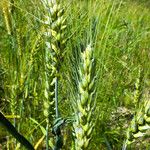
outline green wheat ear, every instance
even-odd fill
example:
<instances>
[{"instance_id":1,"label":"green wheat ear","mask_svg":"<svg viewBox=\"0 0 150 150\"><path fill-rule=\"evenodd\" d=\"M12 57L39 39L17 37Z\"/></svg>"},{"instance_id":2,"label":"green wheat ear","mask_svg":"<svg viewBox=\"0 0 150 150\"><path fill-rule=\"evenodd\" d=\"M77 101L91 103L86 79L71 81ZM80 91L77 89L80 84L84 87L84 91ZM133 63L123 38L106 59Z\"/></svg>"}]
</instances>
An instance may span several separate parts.
<instances>
[{"instance_id":1,"label":"green wheat ear","mask_svg":"<svg viewBox=\"0 0 150 150\"><path fill-rule=\"evenodd\" d=\"M54 91L55 89L55 82L58 75L60 63L61 58L62 59L64 51L65 43L66 39L65 41L64 35L66 26L65 23L66 19L64 16L64 10L63 8L58 1L54 0L42 0L45 10L45 20L44 24L45 34L44 33L46 42L45 43L46 47L45 58L45 67L46 65L45 71L46 69L45 76L45 80L46 78L45 85L45 98L48 100L44 102L45 111L44 109L44 113L47 118L49 114L50 113L54 118L55 110L54 112L55 105L54 107L55 95ZM53 112L49 112L50 110Z\"/></svg>"},{"instance_id":2,"label":"green wheat ear","mask_svg":"<svg viewBox=\"0 0 150 150\"><path fill-rule=\"evenodd\" d=\"M83 150L88 148L89 143L91 139L92 132L94 127L94 123L92 118L94 109L95 109L95 97L96 91L95 84L96 80L95 69L95 61L93 55L93 50L89 44L85 50L86 51L81 52L81 62L79 68L79 73L78 90L79 92L77 98L75 109L75 115L76 121L73 125L75 132L75 138L76 136L75 142L76 150Z\"/></svg>"},{"instance_id":3,"label":"green wheat ear","mask_svg":"<svg viewBox=\"0 0 150 150\"><path fill-rule=\"evenodd\" d=\"M47 31L47 35L46 35L49 39L46 44L50 47L51 57L51 58L54 63L55 64L52 64L53 71L56 72L58 71L60 63L60 59L61 60L64 53L64 49L66 40L64 34L65 36L65 31L66 27L67 27L65 23L66 23L66 18L64 16L64 10L59 1L53 0L49 1L48 0L46 7L47 5L47 8L48 14L46 15L45 16L46 21L45 22L46 27L45 27Z\"/></svg>"},{"instance_id":4,"label":"green wheat ear","mask_svg":"<svg viewBox=\"0 0 150 150\"><path fill-rule=\"evenodd\" d=\"M64 10L59 1L53 0L42 0L43 6L44 4L45 13L44 18L45 16L44 27L44 32L46 49L45 50L45 90L44 94L45 98L44 103L44 114L46 118L47 122L47 138L46 142L47 142L46 146L48 150L48 128L50 120L50 119L53 120L55 115L55 108L56 110L56 119L58 116L58 75L60 67L60 63L63 56L65 44L65 40L66 41L64 37L66 25L65 24L66 18L65 20L64 14Z\"/></svg>"},{"instance_id":5,"label":"green wheat ear","mask_svg":"<svg viewBox=\"0 0 150 150\"><path fill-rule=\"evenodd\" d=\"M137 138L142 137L145 135L146 135L147 131L150 130L150 100L147 100L144 105L142 109L137 113L133 119L129 128L128 127L127 136L127 145L130 144L136 140Z\"/></svg>"}]
</instances>

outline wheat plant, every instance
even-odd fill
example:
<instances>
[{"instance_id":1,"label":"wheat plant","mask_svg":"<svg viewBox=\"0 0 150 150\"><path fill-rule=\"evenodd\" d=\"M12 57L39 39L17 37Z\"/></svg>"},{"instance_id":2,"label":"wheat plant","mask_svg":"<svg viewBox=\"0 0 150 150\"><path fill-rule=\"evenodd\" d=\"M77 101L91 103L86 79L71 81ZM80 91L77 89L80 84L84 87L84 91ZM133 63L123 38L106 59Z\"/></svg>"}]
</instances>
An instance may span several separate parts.
<instances>
[{"instance_id":1,"label":"wheat plant","mask_svg":"<svg viewBox=\"0 0 150 150\"><path fill-rule=\"evenodd\" d=\"M133 120L128 130L127 146L137 149L146 149L149 145L149 139L141 142L141 139L136 137L146 135L149 130L149 114L147 109L148 104L141 104L143 93L149 86L150 69L149 52L150 43L149 38L150 34L149 30L150 10L141 1L105 0L81 0L77 1L73 0L35 0L31 1L15 0L0 0L0 67L2 71L3 78L0 77L0 110L5 114L6 118L10 116L9 120L12 124L14 118L15 129L23 135L39 149L45 149L45 142L48 150L54 147L53 139L63 120L59 116L66 118L74 117L69 125L65 124L65 132L61 127L62 136L67 135L66 144L61 148L67 150L72 146L77 149L121 149L124 138L124 134L131 116L131 112L136 112ZM19 144L6 133L10 128L0 128L0 149L17 149ZM58 145L61 144L60 139L54 149L61 149ZM97 24L97 33L92 33L95 28L94 24ZM143 74L137 73L139 65ZM59 98L59 115L58 114L57 103ZM137 126L138 130L134 131L133 126ZM76 136L72 136L71 128ZM21 144L19 149L24 149ZM69 77L73 74L73 80ZM99 79L95 78L97 73ZM94 60L96 60L96 70L95 65ZM68 6L66 11L64 7ZM94 36L97 38L91 40ZM142 85L140 80L142 76ZM44 129L47 125L47 131ZM90 42L92 45L87 46ZM51 123L55 120L53 125Z\"/></svg>"},{"instance_id":2,"label":"wheat plant","mask_svg":"<svg viewBox=\"0 0 150 150\"><path fill-rule=\"evenodd\" d=\"M50 114L51 116L51 118L55 118L54 115L55 115L54 110L56 113L56 117L57 119L59 115L58 110L58 77L60 66L60 62L62 58L64 51L65 38L64 37L64 31L66 27L65 23L64 10L60 2L55 0L42 0L45 10L45 20L44 24L45 32L45 43L46 47L45 54L45 93L44 112L45 117L46 115L47 121L47 129L48 127ZM48 135L48 130L47 133Z\"/></svg>"}]
</instances>

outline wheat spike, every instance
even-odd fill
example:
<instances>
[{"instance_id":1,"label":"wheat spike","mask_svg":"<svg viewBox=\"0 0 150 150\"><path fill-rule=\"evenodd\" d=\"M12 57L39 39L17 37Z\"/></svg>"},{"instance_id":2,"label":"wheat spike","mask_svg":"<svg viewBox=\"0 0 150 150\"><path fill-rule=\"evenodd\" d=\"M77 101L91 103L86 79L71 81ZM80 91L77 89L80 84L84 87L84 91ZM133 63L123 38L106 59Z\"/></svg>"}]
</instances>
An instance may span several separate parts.
<instances>
[{"instance_id":1,"label":"wheat spike","mask_svg":"<svg viewBox=\"0 0 150 150\"><path fill-rule=\"evenodd\" d=\"M9 35L11 35L12 31L11 15L11 12L10 1L8 0L2 0L0 5L2 8L3 13L6 27L6 29Z\"/></svg>"},{"instance_id":2,"label":"wheat spike","mask_svg":"<svg viewBox=\"0 0 150 150\"><path fill-rule=\"evenodd\" d=\"M150 100L146 98L145 103L140 102L141 94L140 90L142 79L141 80L142 75L141 68L139 68L138 73L138 78L136 79L135 88L134 97L135 109L138 110L131 122L131 123L127 131L126 138L126 143L125 141L123 150L125 150L127 146L128 145L134 142L137 138L142 137L147 134L147 132L150 128L150 124L149 126L150 120Z\"/></svg>"},{"instance_id":3,"label":"wheat spike","mask_svg":"<svg viewBox=\"0 0 150 150\"><path fill-rule=\"evenodd\" d=\"M131 122L131 124L129 128L128 127L127 136L127 144L130 144L136 140L137 138L142 137L147 134L146 133L149 129L150 131L150 100L147 100L144 105L142 109L137 113Z\"/></svg>"},{"instance_id":4,"label":"wheat spike","mask_svg":"<svg viewBox=\"0 0 150 150\"><path fill-rule=\"evenodd\" d=\"M45 10L45 23L44 21L45 37L46 41L45 43L46 47L45 58L45 91L44 114L47 119L47 129L48 127L50 115L53 119L55 114L55 108L56 110L56 119L58 116L58 75L59 71L60 61L62 58L64 50L65 39L64 38L64 32L66 27L65 23L64 12L63 8L58 1L54 0L42 0ZM48 144L48 138L47 140L47 146ZM47 132L48 134L48 129ZM47 148L48 150L48 145Z\"/></svg>"},{"instance_id":5,"label":"wheat spike","mask_svg":"<svg viewBox=\"0 0 150 150\"><path fill-rule=\"evenodd\" d=\"M65 42L64 37L64 31L66 27L65 22L66 19L64 17L64 11L61 5L57 1L53 0L42 0L43 5L44 3L45 11L45 32L46 42L45 42L47 50L46 51L46 70L48 70L46 74L46 82L45 95L46 99L52 99L50 100L52 101L48 103L48 100L47 101L45 105L45 114L48 114L49 109L48 107L49 105L53 106L53 110L54 108L54 96L55 82L58 75L60 63L60 61L63 55L64 46Z\"/></svg>"},{"instance_id":6,"label":"wheat spike","mask_svg":"<svg viewBox=\"0 0 150 150\"><path fill-rule=\"evenodd\" d=\"M78 86L79 92L77 98L78 96L77 102L76 100L75 115L76 121L73 125L75 132L76 139L75 140L76 150L82 150L87 149L91 136L94 126L93 120L92 118L93 112L95 108L95 97L96 91L95 84L96 80L95 71L95 62L93 56L93 50L89 44L86 49L81 54L81 62L79 68L79 77Z\"/></svg>"}]
</instances>

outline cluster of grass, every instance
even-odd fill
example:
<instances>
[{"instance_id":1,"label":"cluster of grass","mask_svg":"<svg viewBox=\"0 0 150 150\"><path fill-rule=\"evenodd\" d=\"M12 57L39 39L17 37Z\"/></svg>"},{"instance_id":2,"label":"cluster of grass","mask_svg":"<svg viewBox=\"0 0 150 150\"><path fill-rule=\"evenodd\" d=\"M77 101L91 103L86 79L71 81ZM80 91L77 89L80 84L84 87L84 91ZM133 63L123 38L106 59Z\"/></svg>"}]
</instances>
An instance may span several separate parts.
<instances>
[{"instance_id":1,"label":"cluster of grass","mask_svg":"<svg viewBox=\"0 0 150 150\"><path fill-rule=\"evenodd\" d=\"M130 142L127 143L131 149L145 149L150 147L149 142L149 133L131 142L126 135L127 128L134 132L129 124L133 122L141 110L146 116L141 124L149 126L149 103L145 106L145 102L149 101L150 79L150 40L150 26L149 22L150 18L150 10L147 6L148 2L141 1L119 0L82 0L77 1L73 0L57 1L59 5L49 5L46 0L21 1L23 0L3 0L0 3L0 97L0 110L12 123L19 132L26 137L38 150L47 147L53 147L55 138L51 131L55 117L54 100L58 99L59 116L63 118L72 118L71 124L66 124L62 129L62 135L64 139L64 144L63 149L87 149L87 148L96 150L105 149L121 149L127 137ZM24 149L10 134L6 132L0 126L0 143L4 149L13 149L17 148ZM55 116L58 117L58 111ZM52 3L57 2L52 0ZM45 141L45 135L47 140Z\"/></svg>"}]
</instances>

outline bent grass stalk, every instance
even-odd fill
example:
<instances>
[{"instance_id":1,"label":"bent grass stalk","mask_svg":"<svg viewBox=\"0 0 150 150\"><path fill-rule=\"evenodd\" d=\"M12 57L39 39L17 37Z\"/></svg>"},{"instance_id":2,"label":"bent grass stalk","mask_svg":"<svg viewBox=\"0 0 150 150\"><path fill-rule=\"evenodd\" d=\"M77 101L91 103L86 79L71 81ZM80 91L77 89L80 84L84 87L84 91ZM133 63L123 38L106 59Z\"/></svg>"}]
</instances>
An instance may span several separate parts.
<instances>
[{"instance_id":1,"label":"bent grass stalk","mask_svg":"<svg viewBox=\"0 0 150 150\"><path fill-rule=\"evenodd\" d=\"M94 123L92 118L94 109L95 109L95 101L96 103L95 97L96 91L95 84L96 80L95 69L95 61L93 57L93 50L89 44L86 49L81 54L81 62L79 68L79 75L78 88L79 92L77 98L75 109L75 114L76 121L73 125L75 131L75 135L76 139L75 140L75 144L76 150L84 150L88 148L89 143L91 139L92 132L94 127Z\"/></svg>"}]
</instances>

